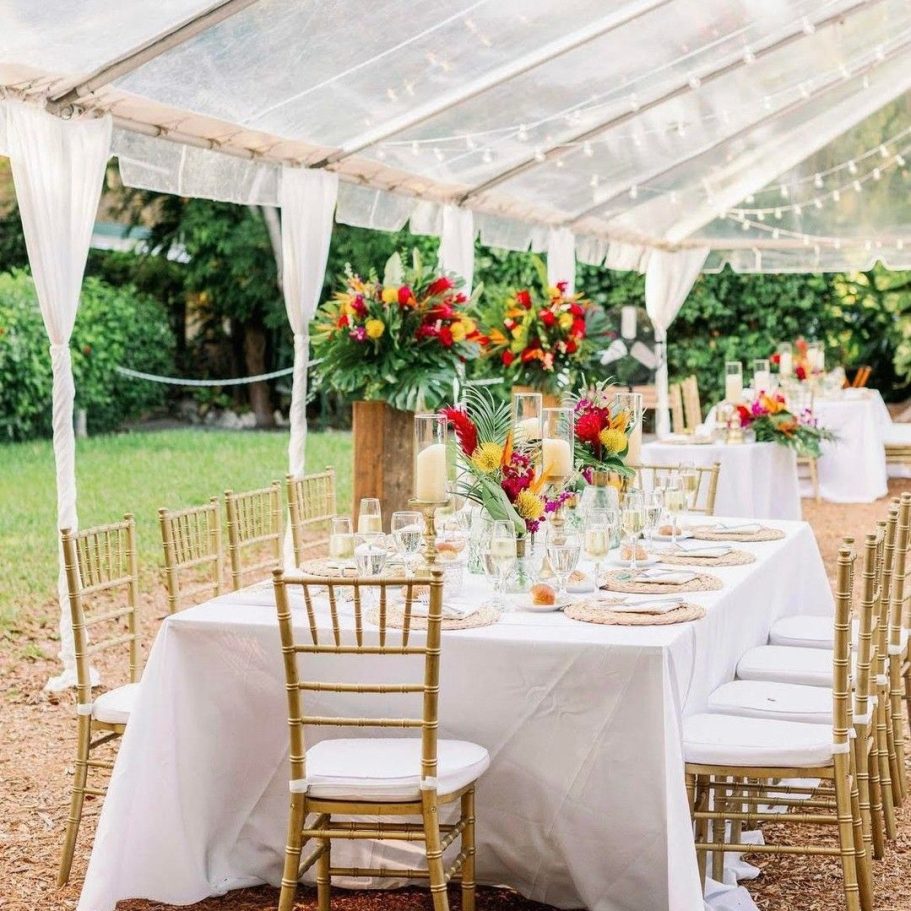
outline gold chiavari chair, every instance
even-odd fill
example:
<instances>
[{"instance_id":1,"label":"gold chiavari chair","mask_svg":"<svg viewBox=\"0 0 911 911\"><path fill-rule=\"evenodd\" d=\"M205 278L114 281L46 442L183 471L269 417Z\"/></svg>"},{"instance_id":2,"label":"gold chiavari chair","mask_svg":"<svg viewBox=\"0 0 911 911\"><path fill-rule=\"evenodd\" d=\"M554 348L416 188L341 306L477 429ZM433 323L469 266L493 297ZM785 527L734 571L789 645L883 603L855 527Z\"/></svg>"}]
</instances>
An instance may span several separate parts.
<instances>
[{"instance_id":1,"label":"gold chiavari chair","mask_svg":"<svg viewBox=\"0 0 911 911\"><path fill-rule=\"evenodd\" d=\"M326 468L323 472L305 475L297 479L288 474L286 481L293 545L296 565L301 565L308 555L318 555L328 547L330 519L336 514L336 481L334 468Z\"/></svg>"},{"instance_id":2,"label":"gold chiavari chair","mask_svg":"<svg viewBox=\"0 0 911 911\"><path fill-rule=\"evenodd\" d=\"M167 591L168 614L172 614L186 605L186 602L196 603L202 599L221 595L224 564L221 525L221 513L218 497L212 497L207 505L176 510L159 509L159 521L164 557L164 572Z\"/></svg>"},{"instance_id":3,"label":"gold chiavari chair","mask_svg":"<svg viewBox=\"0 0 911 911\"><path fill-rule=\"evenodd\" d=\"M73 631L77 680L76 701L78 733L75 767L70 808L57 882L59 887L68 882L86 794L102 798L106 788L88 785L89 772L112 770L113 759L93 758L92 754L100 747L118 741L125 729L137 691L140 674L139 634L137 612L139 585L138 561L134 517L128 514L119 522L75 532L63 528L61 538ZM95 654L115 648L125 649L128 655L129 683L107 691L93 701L90 661Z\"/></svg>"},{"instance_id":4,"label":"gold chiavari chair","mask_svg":"<svg viewBox=\"0 0 911 911\"><path fill-rule=\"evenodd\" d=\"M903 493L898 503L898 522L890 603L889 642L888 650L889 686L889 701L896 757L900 802L907 795L908 789L907 773L904 758L905 733L902 706L903 699L907 704L908 718L911 722L911 650L909 646L909 627L911 623L911 588L907 585L908 569L908 552L911 547L911 494Z\"/></svg>"},{"instance_id":5,"label":"gold chiavari chair","mask_svg":"<svg viewBox=\"0 0 911 911\"><path fill-rule=\"evenodd\" d=\"M694 432L702 422L702 412L697 378L694 374L682 380L681 387L686 428L688 432Z\"/></svg>"},{"instance_id":6,"label":"gold chiavari chair","mask_svg":"<svg viewBox=\"0 0 911 911\"><path fill-rule=\"evenodd\" d=\"M714 515L714 511L717 492L718 479L720 472L720 462L716 462L709 466L687 466L687 470L693 470L697 475L698 481L694 501L694 507L689 510L690 513L709 516ZM645 490L651 490L661 486L669 479L675 476L682 470L681 466L635 465L638 488Z\"/></svg>"},{"instance_id":7,"label":"gold chiavari chair","mask_svg":"<svg viewBox=\"0 0 911 911\"><path fill-rule=\"evenodd\" d=\"M281 484L277 480L268 487L241 493L236 493L230 490L224 491L229 558L232 588L236 590L240 588L244 579L280 567L282 558L282 517ZM245 558L249 553L252 562L244 566Z\"/></svg>"},{"instance_id":8,"label":"gold chiavari chair","mask_svg":"<svg viewBox=\"0 0 911 911\"><path fill-rule=\"evenodd\" d=\"M836 589L835 644L831 657L832 725L716 713L698 714L685 719L683 733L687 792L695 825L696 845L703 877L708 852L790 853L840 857L848 911L872 908L872 878L869 855L866 850L855 763L849 732L853 726L850 689L852 589L854 553L845 545L839 550ZM839 846L812 844L772 844L752 845L716 837L708 841L708 824L720 832L728 820L753 823L786 821L814 826L837 826ZM785 788L785 793L801 794L796 799L782 794L780 779L816 777L829 785L832 797L817 797L815 789ZM736 781L736 796L728 798L731 777ZM779 806L789 808L786 815L772 811Z\"/></svg>"},{"instance_id":9,"label":"gold chiavari chair","mask_svg":"<svg viewBox=\"0 0 911 911\"><path fill-rule=\"evenodd\" d=\"M819 503L821 498L820 493L818 469L818 459L812 456L797 456L798 479L809 481L813 492L814 501Z\"/></svg>"},{"instance_id":10,"label":"gold chiavari chair","mask_svg":"<svg viewBox=\"0 0 911 911\"><path fill-rule=\"evenodd\" d=\"M461 880L463 910L475 909L475 782L490 764L487 749L467 742L437 739L443 593L442 572L436 569L429 582L420 582L430 590L425 635L412 630L412 605L418 583L413 579L332 579L288 576L279 569L273 573L288 703L290 735L290 803L288 835L279 905L280 911L291 911L299 878L315 864L319 911L328 911L332 876L427 878L436 911L448 910L447 883L455 877ZM423 659L423 681L373 684L317 681L312 678L317 656L413 656ZM427 869L350 868L331 865L332 840L367 839L424 842ZM350 717L327 713L328 694L335 694L349 713L357 695L406 696L413 707L410 717ZM305 739L306 727L333 727L420 729L420 738L389 738L325 739L308 748ZM310 641L298 642L292 620L289 589L302 589ZM377 632L365 632L362 619L362 596L365 591L378 594ZM389 594L405 593L400 635L389 624ZM338 598L351 594L355 627L343 629L337 609ZM440 809L459 801L459 821L444 825L439 822ZM312 595L324 590L328 605L321 621ZM460 851L449 866L444 865L444 852L460 838ZM306 655L307 679L302 678L299 664ZM301 862L306 844L313 843L313 851ZM398 818L387 823L370 820L377 816ZM420 817L421 823L401 822L402 817ZM320 715L307 702L311 697Z\"/></svg>"},{"instance_id":11,"label":"gold chiavari chair","mask_svg":"<svg viewBox=\"0 0 911 911\"><path fill-rule=\"evenodd\" d=\"M669 388L669 405L671 414L672 428L673 432L677 434L681 434L686 432L686 425L684 417L682 394L680 384L672 384Z\"/></svg>"}]
</instances>

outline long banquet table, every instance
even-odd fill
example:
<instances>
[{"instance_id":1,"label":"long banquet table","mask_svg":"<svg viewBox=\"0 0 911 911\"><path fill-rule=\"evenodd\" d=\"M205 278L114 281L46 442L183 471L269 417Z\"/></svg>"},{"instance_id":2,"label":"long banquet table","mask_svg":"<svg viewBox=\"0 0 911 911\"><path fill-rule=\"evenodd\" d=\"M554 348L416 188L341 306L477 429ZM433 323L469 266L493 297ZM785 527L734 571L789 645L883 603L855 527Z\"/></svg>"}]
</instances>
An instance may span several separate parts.
<instances>
[{"instance_id":1,"label":"long banquet table","mask_svg":"<svg viewBox=\"0 0 911 911\"><path fill-rule=\"evenodd\" d=\"M806 523L775 521L787 537L773 542L737 545L758 555L754 564L711 570L725 581L723 590L686 596L707 609L704 619L674 626L618 627L575 622L561 613L508 612L492 627L444 632L439 735L476 741L489 749L493 761L478 789L478 875L481 882L512 885L528 898L563 908L585 907L597 911L689 911L703 908L684 787L680 717L703 709L710 690L732 677L740 654L766 640L770 624L785 614L832 612L831 594L815 538ZM280 881L288 798L287 729L283 671L272 591L263 584L221 597L167 618L155 641L104 803L79 911L111 911L118 900L137 897L184 905L233 888ZM409 864L414 845L370 844L339 848L339 862L365 866ZM357 661L361 679L393 679L390 663L414 658L320 657L327 662ZM484 596L480 580L470 577L460 594ZM347 706L319 700L312 709L344 711ZM307 622L298 603L294 618L304 636ZM336 664L326 679L353 679ZM388 703L374 708L381 715L393 710Z\"/></svg>"}]
</instances>

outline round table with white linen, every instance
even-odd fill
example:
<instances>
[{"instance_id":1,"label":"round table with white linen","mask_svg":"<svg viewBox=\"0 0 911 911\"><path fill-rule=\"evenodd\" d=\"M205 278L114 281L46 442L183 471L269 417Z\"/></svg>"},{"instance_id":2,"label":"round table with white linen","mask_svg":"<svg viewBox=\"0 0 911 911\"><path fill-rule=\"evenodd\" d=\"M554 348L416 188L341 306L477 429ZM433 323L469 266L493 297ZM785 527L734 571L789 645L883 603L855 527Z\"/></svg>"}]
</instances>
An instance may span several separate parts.
<instances>
[{"instance_id":1,"label":"round table with white linen","mask_svg":"<svg viewBox=\"0 0 911 911\"><path fill-rule=\"evenodd\" d=\"M642 464L673 467L687 462L699 467L709 467L718 461L720 467L714 512L718 516L738 516L761 519L769 518L795 520L801 518L801 509L796 457L793 450L788 447L769 442L757 443L728 444L720 442L703 444L689 443L651 442L642 447Z\"/></svg>"},{"instance_id":2,"label":"round table with white linen","mask_svg":"<svg viewBox=\"0 0 911 911\"><path fill-rule=\"evenodd\" d=\"M843 392L832 398L817 398L812 408L821 426L834 432L838 441L824 443L818 465L820 496L825 500L838 503L867 503L888 495L884 442L885 429L891 421L881 397L876 390L852 389Z\"/></svg>"}]
</instances>

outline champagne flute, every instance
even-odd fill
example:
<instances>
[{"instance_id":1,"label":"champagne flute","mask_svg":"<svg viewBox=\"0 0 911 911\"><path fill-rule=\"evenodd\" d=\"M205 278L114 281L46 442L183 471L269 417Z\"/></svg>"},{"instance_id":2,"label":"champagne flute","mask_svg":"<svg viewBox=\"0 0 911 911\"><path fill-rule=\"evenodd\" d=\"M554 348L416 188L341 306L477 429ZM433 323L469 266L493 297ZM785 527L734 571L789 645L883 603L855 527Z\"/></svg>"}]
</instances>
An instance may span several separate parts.
<instances>
[{"instance_id":1,"label":"champagne flute","mask_svg":"<svg viewBox=\"0 0 911 911\"><path fill-rule=\"evenodd\" d=\"M645 526L644 531L647 542L648 549L651 550L654 533L658 529L664 509L664 488L656 488L644 499L645 519Z\"/></svg>"},{"instance_id":2,"label":"champagne flute","mask_svg":"<svg viewBox=\"0 0 911 911\"><path fill-rule=\"evenodd\" d=\"M630 550L629 567L635 572L638 568L637 553L639 536L645 525L645 508L640 497L629 497L626 502L621 513L621 523L623 532L629 543Z\"/></svg>"},{"instance_id":3,"label":"champagne flute","mask_svg":"<svg viewBox=\"0 0 911 911\"><path fill-rule=\"evenodd\" d=\"M553 527L547 529L546 550L547 558L558 580L558 601L567 595L566 587L569 576L577 566L581 552L581 541L578 534Z\"/></svg>"},{"instance_id":4,"label":"champagne flute","mask_svg":"<svg viewBox=\"0 0 911 911\"><path fill-rule=\"evenodd\" d=\"M686 506L686 497L684 485L682 478L677 477L673 479L666 489L664 496L664 506L671 519L672 535L672 545L676 546L678 523L678 519L680 515L684 510Z\"/></svg>"},{"instance_id":5,"label":"champagne flute","mask_svg":"<svg viewBox=\"0 0 911 911\"><path fill-rule=\"evenodd\" d=\"M686 500L687 509L692 511L695 507L698 494L699 484L699 473L696 468L692 463L681 465L680 476L682 478Z\"/></svg>"},{"instance_id":6,"label":"champagne flute","mask_svg":"<svg viewBox=\"0 0 911 911\"><path fill-rule=\"evenodd\" d=\"M596 589L600 583L600 572L601 562L609 551L616 523L616 514L613 510L593 509L588 512L585 519L584 532L584 549L586 557L594 563L594 576Z\"/></svg>"},{"instance_id":7,"label":"champagne flute","mask_svg":"<svg viewBox=\"0 0 911 911\"><path fill-rule=\"evenodd\" d=\"M506 579L516 563L517 556L516 535L513 523L507 520L496 520L492 524L484 553L485 568L488 574L494 577L495 583L494 589L497 595L496 604L502 608L506 605L503 596Z\"/></svg>"},{"instance_id":8,"label":"champagne flute","mask_svg":"<svg viewBox=\"0 0 911 911\"><path fill-rule=\"evenodd\" d=\"M397 550L402 557L407 574L412 575L411 564L411 558L420 550L423 532L423 516L417 511L397 511L392 514L391 521L391 532Z\"/></svg>"},{"instance_id":9,"label":"champagne flute","mask_svg":"<svg viewBox=\"0 0 911 911\"><path fill-rule=\"evenodd\" d=\"M355 551L355 541L352 522L351 518L346 516L333 516L330 523L329 554L331 559L341 564L352 559Z\"/></svg>"},{"instance_id":10,"label":"champagne flute","mask_svg":"<svg viewBox=\"0 0 911 911\"><path fill-rule=\"evenodd\" d=\"M382 532L382 517L380 500L376 498L362 498L360 501L358 517L357 530L359 535L363 535Z\"/></svg>"}]
</instances>

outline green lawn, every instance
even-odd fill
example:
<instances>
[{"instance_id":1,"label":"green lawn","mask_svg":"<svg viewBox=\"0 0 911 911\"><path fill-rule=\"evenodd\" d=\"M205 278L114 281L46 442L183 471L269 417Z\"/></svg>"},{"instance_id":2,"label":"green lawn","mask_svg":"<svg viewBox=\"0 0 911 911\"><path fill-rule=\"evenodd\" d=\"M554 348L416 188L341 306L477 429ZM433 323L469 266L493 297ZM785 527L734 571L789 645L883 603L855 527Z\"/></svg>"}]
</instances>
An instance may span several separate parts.
<instances>
[{"instance_id":1,"label":"green lawn","mask_svg":"<svg viewBox=\"0 0 911 911\"><path fill-rule=\"evenodd\" d=\"M104 436L79 441L77 455L78 513L81 527L113 521L130 511L136 516L144 584L155 584L155 571L161 559L156 512L161 505L176 508L199 504L230 487L237 491L255 488L284 477L287 470L288 433L210 431L183 429ZM56 507L52 448L49 440L0 446L0 622L11 620L19 606L39 604L53 596L56 577ZM348 433L311 433L308 438L308 466L315 471L331 465L338 471L338 509L348 510L351 497L351 439Z\"/></svg>"}]
</instances>

